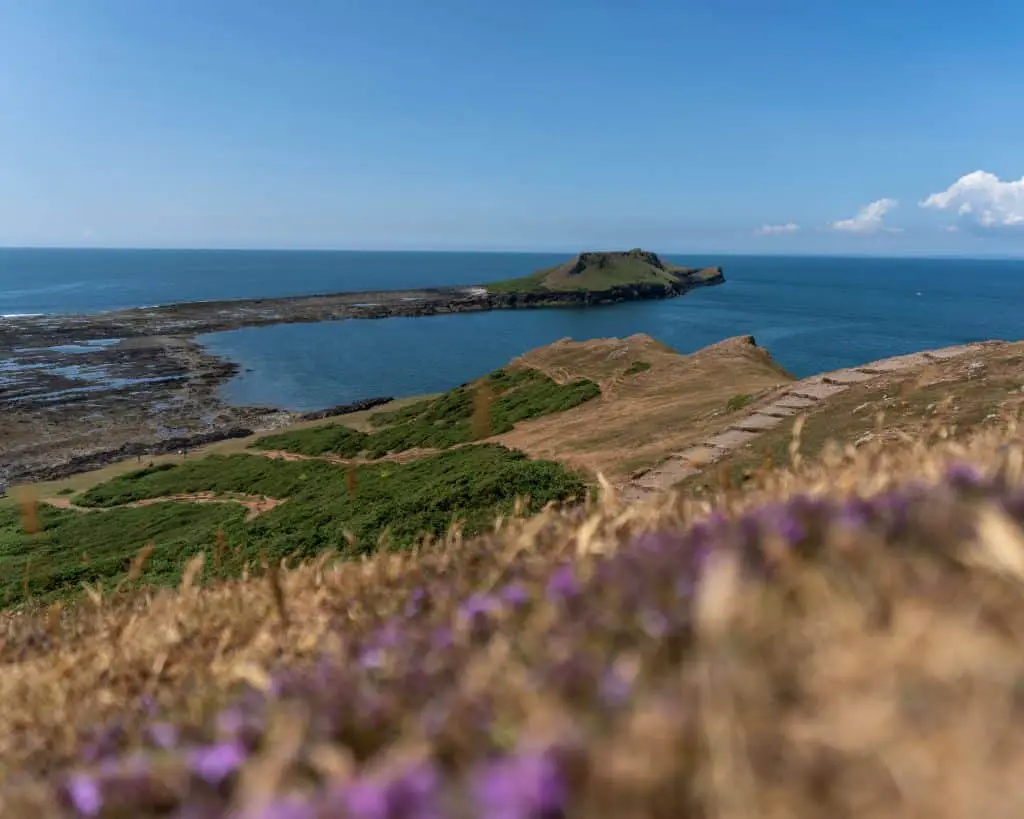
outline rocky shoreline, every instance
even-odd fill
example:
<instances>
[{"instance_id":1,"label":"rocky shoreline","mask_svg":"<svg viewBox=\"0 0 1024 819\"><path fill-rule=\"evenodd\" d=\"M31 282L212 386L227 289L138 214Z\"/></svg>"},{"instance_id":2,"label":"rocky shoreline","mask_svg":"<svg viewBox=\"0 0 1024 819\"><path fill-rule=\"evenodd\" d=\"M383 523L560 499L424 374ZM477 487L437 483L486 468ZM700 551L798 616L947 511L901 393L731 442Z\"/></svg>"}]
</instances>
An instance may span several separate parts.
<instances>
[{"instance_id":1,"label":"rocky shoreline","mask_svg":"<svg viewBox=\"0 0 1024 819\"><path fill-rule=\"evenodd\" d=\"M486 287L438 288L389 291L367 291L262 299L189 302L92 314L79 314L7 317L0 322L0 353L21 346L60 345L100 339L170 336L188 337L255 326L348 319L372 319L511 309L592 307L632 301L673 298L698 287L724 283L721 267L689 271L674 284L644 283L617 286L599 291L576 290L519 292L489 292Z\"/></svg>"},{"instance_id":2,"label":"rocky shoreline","mask_svg":"<svg viewBox=\"0 0 1024 819\"><path fill-rule=\"evenodd\" d=\"M232 407L220 400L218 388L238 372L238 365L210 355L195 340L200 334L276 324L428 315L508 309L591 307L628 301L671 298L696 287L724 282L720 268L682 273L675 284L638 284L593 291L499 293L478 287L359 292L263 299L181 303L92 314L21 316L0 318L0 482L18 483L61 478L129 458L166 452L305 420L373 407L387 399L372 399L350 406L303 414L265 407Z\"/></svg>"}]
</instances>

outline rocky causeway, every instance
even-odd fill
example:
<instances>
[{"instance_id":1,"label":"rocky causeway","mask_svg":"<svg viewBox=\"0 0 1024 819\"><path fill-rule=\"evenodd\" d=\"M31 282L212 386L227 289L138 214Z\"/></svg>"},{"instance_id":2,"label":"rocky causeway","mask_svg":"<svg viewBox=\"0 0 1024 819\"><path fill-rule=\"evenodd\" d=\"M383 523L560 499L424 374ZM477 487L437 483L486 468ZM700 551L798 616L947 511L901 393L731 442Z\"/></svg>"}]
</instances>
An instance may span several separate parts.
<instances>
[{"instance_id":1,"label":"rocky causeway","mask_svg":"<svg viewBox=\"0 0 1024 819\"><path fill-rule=\"evenodd\" d=\"M369 291L273 298L180 303L91 314L59 314L0 318L0 484L53 479L135 456L161 452L292 423L306 416L270 407L230 407L219 398L219 387L238 372L237 364L211 356L195 341L198 335L247 327L347 319L371 319L510 309L590 307L634 300L671 298L696 287L724 282L720 268L676 271L672 281L620 284L596 290L493 292L487 286L386 291ZM337 414L355 409L340 407L325 412Z\"/></svg>"}]
</instances>

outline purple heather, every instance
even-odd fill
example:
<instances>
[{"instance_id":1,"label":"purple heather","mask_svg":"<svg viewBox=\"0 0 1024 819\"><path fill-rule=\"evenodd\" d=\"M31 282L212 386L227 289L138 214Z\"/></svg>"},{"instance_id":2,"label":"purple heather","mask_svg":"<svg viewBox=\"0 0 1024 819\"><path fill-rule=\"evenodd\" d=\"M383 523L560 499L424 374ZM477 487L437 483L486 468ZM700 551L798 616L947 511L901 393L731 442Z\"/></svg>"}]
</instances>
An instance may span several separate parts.
<instances>
[{"instance_id":1,"label":"purple heather","mask_svg":"<svg viewBox=\"0 0 1024 819\"><path fill-rule=\"evenodd\" d=\"M147 728L147 733L153 744L162 749L168 749L177 744L180 734L179 729L175 725L165 722L157 722L150 724Z\"/></svg>"},{"instance_id":2,"label":"purple heather","mask_svg":"<svg viewBox=\"0 0 1024 819\"><path fill-rule=\"evenodd\" d=\"M498 594L504 600L514 606L523 605L529 601L530 597L530 593L521 583L513 582L504 587Z\"/></svg>"},{"instance_id":3,"label":"purple heather","mask_svg":"<svg viewBox=\"0 0 1024 819\"><path fill-rule=\"evenodd\" d=\"M491 763L476 775L473 789L482 815L492 819L544 819L562 816L568 799L568 791L551 758L546 753L523 753Z\"/></svg>"},{"instance_id":4,"label":"purple heather","mask_svg":"<svg viewBox=\"0 0 1024 819\"><path fill-rule=\"evenodd\" d=\"M93 778L84 774L75 774L69 778L64 787L65 793L80 817L93 817L99 815L102 805L102 796L98 782Z\"/></svg>"},{"instance_id":5,"label":"purple heather","mask_svg":"<svg viewBox=\"0 0 1024 819\"><path fill-rule=\"evenodd\" d=\"M218 784L239 769L244 763L246 759L246 750L239 742L224 742L209 747L193 749L188 755L189 765L196 774L209 783L214 785Z\"/></svg>"},{"instance_id":6,"label":"purple heather","mask_svg":"<svg viewBox=\"0 0 1024 819\"><path fill-rule=\"evenodd\" d=\"M562 566L552 574L547 585L547 592L548 596L555 599L569 597L575 595L579 590L579 584L570 566Z\"/></svg>"}]
</instances>

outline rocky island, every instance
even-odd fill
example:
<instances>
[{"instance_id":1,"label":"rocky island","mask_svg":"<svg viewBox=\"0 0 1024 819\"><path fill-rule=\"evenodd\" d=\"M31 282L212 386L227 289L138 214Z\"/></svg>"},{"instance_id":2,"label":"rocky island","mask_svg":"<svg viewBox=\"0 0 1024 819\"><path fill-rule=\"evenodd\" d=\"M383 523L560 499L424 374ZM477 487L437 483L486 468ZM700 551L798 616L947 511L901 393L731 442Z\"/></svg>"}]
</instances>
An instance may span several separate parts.
<instances>
[{"instance_id":1,"label":"rocky island","mask_svg":"<svg viewBox=\"0 0 1024 819\"><path fill-rule=\"evenodd\" d=\"M686 268L668 264L652 252L636 249L622 252L585 252L562 264L520 278L475 286L388 291L368 291L273 298L188 302L88 314L7 317L0 322L0 482L54 478L132 456L189 447L189 441L202 442L293 422L297 414L270 408L226 407L218 397L219 387L237 372L237 365L210 356L195 340L198 335L247 327L347 319L368 319L510 309L590 307L628 301L676 297L694 288L724 282L721 268Z\"/></svg>"}]
</instances>

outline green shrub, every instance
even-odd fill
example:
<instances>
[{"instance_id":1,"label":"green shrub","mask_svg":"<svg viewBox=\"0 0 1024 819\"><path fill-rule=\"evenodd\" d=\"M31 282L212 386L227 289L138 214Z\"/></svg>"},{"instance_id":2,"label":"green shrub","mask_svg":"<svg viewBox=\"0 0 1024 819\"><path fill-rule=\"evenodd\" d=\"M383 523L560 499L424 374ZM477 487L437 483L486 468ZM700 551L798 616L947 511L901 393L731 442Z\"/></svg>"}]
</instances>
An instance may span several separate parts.
<instances>
[{"instance_id":1,"label":"green shrub","mask_svg":"<svg viewBox=\"0 0 1024 819\"><path fill-rule=\"evenodd\" d=\"M337 423L263 437L250 446L262 450L280 450L313 456L332 454L350 458L364 453L372 458L416 448L446 449L454 445L468 443L475 439L473 426L474 394L479 385L489 388L494 398L490 411L490 435L497 435L510 431L516 423L570 409L601 394L598 385L590 380L579 380L561 385L534 369L498 369L478 382L460 386L434 399L422 401L392 412L373 414L369 420L375 431L365 434Z\"/></svg>"},{"instance_id":2,"label":"green shrub","mask_svg":"<svg viewBox=\"0 0 1024 819\"><path fill-rule=\"evenodd\" d=\"M488 528L498 514L511 514L517 497L530 497L524 511L537 511L550 501L583 498L587 488L580 477L554 462L529 460L524 454L491 444L462 447L405 464L381 463L354 468L354 492L349 484L349 469L322 461L280 461L255 455L209 456L119 476L80 495L76 501L94 513L40 506L40 531L32 536L23 531L18 509L0 510L0 604L14 605L27 599L44 600L80 591L82 582L101 583L108 589L124 577L132 558L147 544L154 546L139 583L178 584L186 559L200 551L208 554L203 577L237 576L246 562L255 562L261 553L273 561L290 554L312 556L330 548L345 556L372 552L385 529L392 547L406 547L424 534L440 536L458 519L468 535ZM123 508L132 501L199 492L259 494L285 501L252 521L245 521L245 508L233 503L206 504L169 501L136 508Z\"/></svg>"},{"instance_id":3,"label":"green shrub","mask_svg":"<svg viewBox=\"0 0 1024 819\"><path fill-rule=\"evenodd\" d=\"M731 397L726 404L727 411L732 412L738 411L748 405L752 400L752 396L745 394L738 394Z\"/></svg>"}]
</instances>

